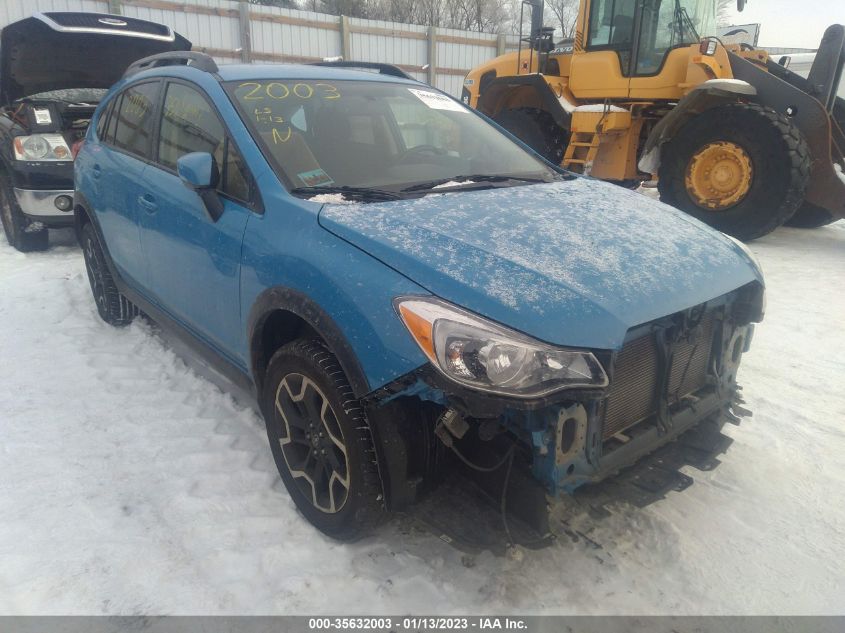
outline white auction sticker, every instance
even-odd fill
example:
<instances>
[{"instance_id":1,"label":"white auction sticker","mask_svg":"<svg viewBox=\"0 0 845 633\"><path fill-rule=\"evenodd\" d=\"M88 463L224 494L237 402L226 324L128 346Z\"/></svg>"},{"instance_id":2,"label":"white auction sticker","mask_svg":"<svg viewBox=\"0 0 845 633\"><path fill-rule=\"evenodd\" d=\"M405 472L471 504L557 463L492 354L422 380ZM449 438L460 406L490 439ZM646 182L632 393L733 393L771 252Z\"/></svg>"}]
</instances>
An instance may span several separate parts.
<instances>
[{"instance_id":1,"label":"white auction sticker","mask_svg":"<svg viewBox=\"0 0 845 633\"><path fill-rule=\"evenodd\" d=\"M438 93L428 91L408 88L408 90L429 107L433 109L446 110L466 113L468 112L465 107L446 96Z\"/></svg>"},{"instance_id":2,"label":"white auction sticker","mask_svg":"<svg viewBox=\"0 0 845 633\"><path fill-rule=\"evenodd\" d=\"M51 117L49 109L40 109L34 108L33 111L35 118L36 124L43 125L52 123Z\"/></svg>"}]
</instances>

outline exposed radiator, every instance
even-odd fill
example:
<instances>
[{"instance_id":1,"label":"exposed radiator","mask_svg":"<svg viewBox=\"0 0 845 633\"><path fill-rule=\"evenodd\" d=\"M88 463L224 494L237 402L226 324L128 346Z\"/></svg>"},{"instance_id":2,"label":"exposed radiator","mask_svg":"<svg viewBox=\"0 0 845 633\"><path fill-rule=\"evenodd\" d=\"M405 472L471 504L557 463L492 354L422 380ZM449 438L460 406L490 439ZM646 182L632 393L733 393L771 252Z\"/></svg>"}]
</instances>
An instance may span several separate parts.
<instances>
[{"instance_id":1,"label":"exposed radiator","mask_svg":"<svg viewBox=\"0 0 845 633\"><path fill-rule=\"evenodd\" d=\"M655 414L655 391L658 375L658 350L653 333L627 342L617 356L607 402L602 436L604 440ZM693 341L681 340L674 345L673 358L668 381L668 400L670 405L705 385L713 337L715 320L712 313L707 313L701 323L701 334Z\"/></svg>"}]
</instances>

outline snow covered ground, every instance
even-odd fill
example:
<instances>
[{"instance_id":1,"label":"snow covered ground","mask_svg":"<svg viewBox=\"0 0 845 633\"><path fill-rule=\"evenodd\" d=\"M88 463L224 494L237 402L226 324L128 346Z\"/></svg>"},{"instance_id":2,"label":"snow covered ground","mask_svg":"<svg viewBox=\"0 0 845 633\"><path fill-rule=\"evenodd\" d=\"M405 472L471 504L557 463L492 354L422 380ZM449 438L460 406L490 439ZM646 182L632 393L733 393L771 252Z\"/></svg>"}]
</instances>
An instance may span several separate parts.
<instances>
[{"instance_id":1,"label":"snow covered ground","mask_svg":"<svg viewBox=\"0 0 845 633\"><path fill-rule=\"evenodd\" d=\"M349 546L328 541L300 518L278 479L260 419L189 369L148 323L137 322L125 330L112 329L97 318L80 255L69 232L58 232L48 253L23 255L0 243L0 613L152 614L526 612L639 614L845 614L845 222L816 231L782 229L750 246L762 261L769 287L767 316L739 375L754 419L725 430L735 441L713 472L690 471L695 485L642 509L622 505L584 529L601 548L564 539L544 551L526 551L521 559L484 553L472 559L428 533L394 520L373 537Z\"/></svg>"}]
</instances>

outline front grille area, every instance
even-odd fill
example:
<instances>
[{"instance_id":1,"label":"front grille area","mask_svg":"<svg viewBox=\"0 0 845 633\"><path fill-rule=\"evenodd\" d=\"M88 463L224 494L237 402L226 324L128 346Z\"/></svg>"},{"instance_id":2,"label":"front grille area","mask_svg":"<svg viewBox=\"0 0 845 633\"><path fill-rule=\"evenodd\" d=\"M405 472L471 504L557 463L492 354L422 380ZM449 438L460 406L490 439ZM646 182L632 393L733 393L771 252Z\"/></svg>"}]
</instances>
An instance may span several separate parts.
<instances>
[{"instance_id":1,"label":"front grille area","mask_svg":"<svg viewBox=\"0 0 845 633\"><path fill-rule=\"evenodd\" d=\"M656 414L655 392L658 380L659 356L654 334L649 334L627 342L617 356L614 368L613 381L610 387L606 405L602 439L606 440L616 434ZM690 339L682 339L674 344L668 383L667 398L670 406L705 385L713 338L715 321L713 313L707 313L703 318L698 329L698 335Z\"/></svg>"}]
</instances>

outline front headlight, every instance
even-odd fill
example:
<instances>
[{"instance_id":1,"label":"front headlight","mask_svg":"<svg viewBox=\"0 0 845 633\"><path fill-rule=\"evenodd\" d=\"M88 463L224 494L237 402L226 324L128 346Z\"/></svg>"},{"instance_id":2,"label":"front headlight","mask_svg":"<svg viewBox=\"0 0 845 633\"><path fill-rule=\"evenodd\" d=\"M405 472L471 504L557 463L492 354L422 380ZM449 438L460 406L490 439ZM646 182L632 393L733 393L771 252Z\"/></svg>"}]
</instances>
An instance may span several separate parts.
<instances>
[{"instance_id":1,"label":"front headlight","mask_svg":"<svg viewBox=\"0 0 845 633\"><path fill-rule=\"evenodd\" d=\"M15 137L13 144L16 160L33 161L68 161L72 160L70 149L62 135L58 134L35 134L37 135Z\"/></svg>"},{"instance_id":2,"label":"front headlight","mask_svg":"<svg viewBox=\"0 0 845 633\"><path fill-rule=\"evenodd\" d=\"M395 304L400 316L414 339L435 367L455 382L487 392L522 398L538 397L567 388L602 388L608 385L607 374L591 352L563 349L551 346L472 314L435 298L405 297L396 299Z\"/></svg>"}]
</instances>

